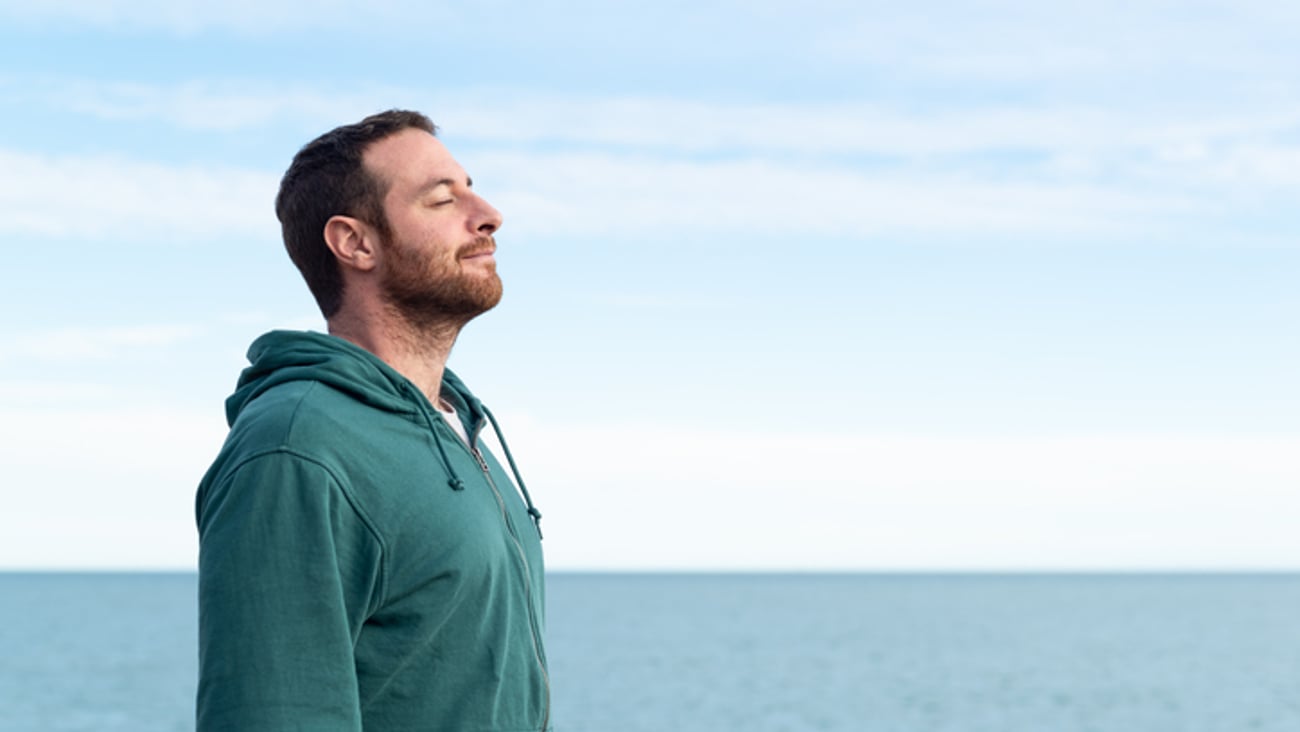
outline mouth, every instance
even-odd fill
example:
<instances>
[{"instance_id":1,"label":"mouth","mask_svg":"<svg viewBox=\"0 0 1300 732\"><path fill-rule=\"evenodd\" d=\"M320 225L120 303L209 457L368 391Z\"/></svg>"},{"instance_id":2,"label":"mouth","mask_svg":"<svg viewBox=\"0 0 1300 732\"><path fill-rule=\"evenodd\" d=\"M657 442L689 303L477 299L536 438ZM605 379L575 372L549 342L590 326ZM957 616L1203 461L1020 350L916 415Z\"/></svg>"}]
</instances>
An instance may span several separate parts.
<instances>
[{"instance_id":1,"label":"mouth","mask_svg":"<svg viewBox=\"0 0 1300 732\"><path fill-rule=\"evenodd\" d=\"M489 237L484 237L474 242L468 247L468 251L460 255L460 259L468 260L479 259L488 259L492 258L496 250L495 242Z\"/></svg>"}]
</instances>

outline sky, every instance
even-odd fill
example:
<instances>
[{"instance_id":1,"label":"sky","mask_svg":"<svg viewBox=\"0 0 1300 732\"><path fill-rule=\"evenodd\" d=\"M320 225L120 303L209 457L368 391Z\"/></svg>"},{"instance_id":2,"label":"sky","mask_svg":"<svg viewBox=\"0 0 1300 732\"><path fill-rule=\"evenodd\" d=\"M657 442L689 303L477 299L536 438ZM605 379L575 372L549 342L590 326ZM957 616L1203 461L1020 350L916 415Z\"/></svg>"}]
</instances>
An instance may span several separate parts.
<instances>
[{"instance_id":1,"label":"sky","mask_svg":"<svg viewBox=\"0 0 1300 732\"><path fill-rule=\"evenodd\" d=\"M0 3L0 233L5 251L0 310L0 569L192 569L196 562L193 492L226 433L223 408L254 337L274 328L324 329L318 311L282 248L272 203L280 175L299 146L330 128L394 106L425 111L483 196L504 213L497 258L507 291L501 304L464 330L449 364L498 415L544 518L548 567L558 570L1300 570L1300 287L1300 6L1286 0L885 2L565 2L50 0Z\"/></svg>"}]
</instances>

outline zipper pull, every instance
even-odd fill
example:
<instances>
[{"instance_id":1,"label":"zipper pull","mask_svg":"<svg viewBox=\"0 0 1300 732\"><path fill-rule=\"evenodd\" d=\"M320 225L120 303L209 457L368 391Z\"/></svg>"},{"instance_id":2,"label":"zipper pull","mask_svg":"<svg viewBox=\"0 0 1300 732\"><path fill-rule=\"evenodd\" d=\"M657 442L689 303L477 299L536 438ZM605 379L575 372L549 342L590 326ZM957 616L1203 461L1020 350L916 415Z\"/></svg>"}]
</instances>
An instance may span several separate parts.
<instances>
[{"instance_id":1,"label":"zipper pull","mask_svg":"<svg viewBox=\"0 0 1300 732\"><path fill-rule=\"evenodd\" d=\"M490 475L490 470L485 460L477 447L471 448L471 453L475 458L483 472Z\"/></svg>"}]
</instances>

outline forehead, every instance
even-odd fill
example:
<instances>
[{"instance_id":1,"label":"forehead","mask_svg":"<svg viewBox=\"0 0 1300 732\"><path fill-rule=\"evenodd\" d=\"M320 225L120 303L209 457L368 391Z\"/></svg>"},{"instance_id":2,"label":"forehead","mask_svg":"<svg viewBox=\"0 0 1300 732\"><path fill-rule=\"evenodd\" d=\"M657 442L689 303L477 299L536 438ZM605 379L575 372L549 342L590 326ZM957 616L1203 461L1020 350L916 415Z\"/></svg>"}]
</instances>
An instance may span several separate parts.
<instances>
[{"instance_id":1,"label":"forehead","mask_svg":"<svg viewBox=\"0 0 1300 732\"><path fill-rule=\"evenodd\" d=\"M424 186L431 180L450 179L463 182L468 176L443 144L431 134L422 130L411 128L403 130L373 143L364 151L362 159L365 168L385 186L390 193L410 192Z\"/></svg>"}]
</instances>

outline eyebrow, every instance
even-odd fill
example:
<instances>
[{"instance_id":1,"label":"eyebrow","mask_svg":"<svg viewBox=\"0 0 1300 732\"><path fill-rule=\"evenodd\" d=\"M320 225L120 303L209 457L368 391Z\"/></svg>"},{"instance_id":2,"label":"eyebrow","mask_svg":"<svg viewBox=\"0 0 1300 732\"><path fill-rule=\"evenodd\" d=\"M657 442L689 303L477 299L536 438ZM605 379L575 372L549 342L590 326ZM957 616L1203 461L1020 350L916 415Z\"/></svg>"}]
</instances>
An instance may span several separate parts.
<instances>
[{"instance_id":1,"label":"eyebrow","mask_svg":"<svg viewBox=\"0 0 1300 732\"><path fill-rule=\"evenodd\" d=\"M430 181L421 186L418 191L418 195L423 195L443 185L454 186L457 182L451 178L443 178ZM466 186L472 188L473 184L472 178L466 176Z\"/></svg>"}]
</instances>

